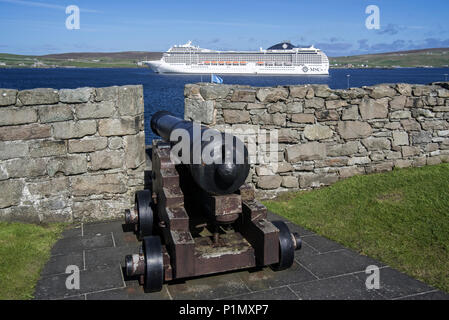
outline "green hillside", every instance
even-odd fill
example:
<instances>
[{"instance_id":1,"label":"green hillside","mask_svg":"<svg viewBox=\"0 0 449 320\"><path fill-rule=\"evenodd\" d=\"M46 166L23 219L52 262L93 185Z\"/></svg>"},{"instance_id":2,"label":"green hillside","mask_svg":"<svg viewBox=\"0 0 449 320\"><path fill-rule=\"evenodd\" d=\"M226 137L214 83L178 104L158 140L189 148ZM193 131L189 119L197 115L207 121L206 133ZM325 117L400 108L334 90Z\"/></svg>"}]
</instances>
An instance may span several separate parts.
<instances>
[{"instance_id":1,"label":"green hillside","mask_svg":"<svg viewBox=\"0 0 449 320\"><path fill-rule=\"evenodd\" d=\"M355 67L353 68L366 67L372 68L379 67L449 67L449 48L437 48L435 49L429 49L408 51L363 55L337 57L330 57L329 60L331 67L338 68Z\"/></svg>"},{"instance_id":2,"label":"green hillside","mask_svg":"<svg viewBox=\"0 0 449 320\"><path fill-rule=\"evenodd\" d=\"M139 67L138 62L145 60L159 60L163 54L159 52L150 52L130 51L124 52L105 53L101 52L91 53L73 53L55 54L39 56L34 56L7 54L0 54L0 67L32 67L39 68L68 67L125 68L132 68ZM333 57L329 58L331 68L361 68L365 67L372 68L411 67L449 67L449 48L436 48L434 49L428 49L375 54L351 56Z\"/></svg>"}]
</instances>

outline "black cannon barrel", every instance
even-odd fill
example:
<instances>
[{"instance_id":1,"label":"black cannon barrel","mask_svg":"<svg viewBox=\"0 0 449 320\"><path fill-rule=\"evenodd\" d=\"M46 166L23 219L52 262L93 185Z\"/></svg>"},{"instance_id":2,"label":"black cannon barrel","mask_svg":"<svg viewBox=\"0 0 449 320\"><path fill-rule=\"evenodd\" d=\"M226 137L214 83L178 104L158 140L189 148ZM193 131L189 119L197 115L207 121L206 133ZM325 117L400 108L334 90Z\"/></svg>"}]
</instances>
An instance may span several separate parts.
<instances>
[{"instance_id":1,"label":"black cannon barrel","mask_svg":"<svg viewBox=\"0 0 449 320\"><path fill-rule=\"evenodd\" d=\"M153 132L174 145L180 140L174 139L180 131L184 132L184 136L189 138L189 146L190 156L188 160L184 159L181 163L188 166L191 174L196 184L209 193L218 195L233 193L244 183L248 175L250 167L248 159L248 150L241 140L234 136L207 127L203 125L199 126L199 134L195 136L194 122L181 119L176 117L167 111L159 111L152 116L151 121L151 128ZM210 154L214 161L206 164L201 156L203 150L211 151ZM210 138L212 136L220 136L221 139Z\"/></svg>"}]
</instances>

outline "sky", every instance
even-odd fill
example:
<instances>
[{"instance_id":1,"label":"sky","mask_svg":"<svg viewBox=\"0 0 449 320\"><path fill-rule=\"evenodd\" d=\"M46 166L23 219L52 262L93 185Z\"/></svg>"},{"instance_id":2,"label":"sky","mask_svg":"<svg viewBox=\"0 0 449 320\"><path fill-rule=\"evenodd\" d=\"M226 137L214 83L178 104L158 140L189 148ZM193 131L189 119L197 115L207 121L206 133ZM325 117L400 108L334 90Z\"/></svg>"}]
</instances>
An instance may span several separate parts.
<instances>
[{"instance_id":1,"label":"sky","mask_svg":"<svg viewBox=\"0 0 449 320\"><path fill-rule=\"evenodd\" d=\"M175 44L182 44L190 40L201 47L218 50L258 50L286 40L296 45L312 45L323 50L328 56L338 56L440 47L449 47L449 0L321 0L317 1L305 0L286 1L278 0L236 1L232 0L184 1L86 0L0 0L0 52L37 55L70 52L161 51L165 51ZM66 29L66 19L71 15L66 13L66 6L75 5L79 7L80 29ZM365 12L368 5L376 5L379 9L379 29L368 29L365 22L370 15Z\"/></svg>"}]
</instances>

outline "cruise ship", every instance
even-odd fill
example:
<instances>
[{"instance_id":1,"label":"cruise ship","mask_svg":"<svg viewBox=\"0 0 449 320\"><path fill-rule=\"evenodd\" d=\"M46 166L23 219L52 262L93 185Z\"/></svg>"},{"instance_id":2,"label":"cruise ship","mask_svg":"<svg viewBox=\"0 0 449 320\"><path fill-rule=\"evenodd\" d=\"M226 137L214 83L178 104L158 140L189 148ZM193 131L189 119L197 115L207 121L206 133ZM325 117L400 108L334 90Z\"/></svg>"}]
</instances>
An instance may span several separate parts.
<instances>
[{"instance_id":1,"label":"cruise ship","mask_svg":"<svg viewBox=\"0 0 449 320\"><path fill-rule=\"evenodd\" d=\"M183 45L175 45L165 52L160 60L143 62L154 71L158 73L172 73L213 74L249 74L272 75L278 74L285 75L328 75L329 62L325 53L313 46L309 47L299 47L292 45L289 41L285 41L272 46L265 50L261 48L259 51L218 51L206 49L195 46L190 41Z\"/></svg>"}]
</instances>

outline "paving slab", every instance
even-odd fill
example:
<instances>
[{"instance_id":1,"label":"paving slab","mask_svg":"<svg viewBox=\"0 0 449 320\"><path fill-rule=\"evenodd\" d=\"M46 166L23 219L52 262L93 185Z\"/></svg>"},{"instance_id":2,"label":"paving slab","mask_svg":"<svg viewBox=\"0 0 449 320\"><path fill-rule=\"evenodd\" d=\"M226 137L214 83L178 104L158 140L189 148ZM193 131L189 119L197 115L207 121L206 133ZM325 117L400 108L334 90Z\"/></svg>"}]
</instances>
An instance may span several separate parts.
<instances>
[{"instance_id":1,"label":"paving slab","mask_svg":"<svg viewBox=\"0 0 449 320\"><path fill-rule=\"evenodd\" d=\"M235 300L298 300L298 296L287 286L283 287L253 292L236 296L224 299Z\"/></svg>"},{"instance_id":2,"label":"paving slab","mask_svg":"<svg viewBox=\"0 0 449 320\"><path fill-rule=\"evenodd\" d=\"M52 249L50 259L44 268L35 289L35 299L100 300L125 300L200 299L272 300L323 299L373 299L448 300L449 295L410 277L378 261L360 254L324 237L320 236L269 211L268 220L284 220L292 232L297 232L301 235L303 243L302 249L295 252L295 261L292 267L286 270L277 272L268 267L251 269L189 279L172 281L164 285L160 293L145 293L137 278L128 278L124 271L124 259L126 255L139 252L140 243L133 232L120 221L80 224L63 232L63 238L56 243ZM77 265L80 270L80 290L70 290L66 288L65 283L68 276L65 272L67 265ZM368 290L365 284L368 275L364 272L369 265L378 266L380 271L380 288Z\"/></svg>"},{"instance_id":3,"label":"paving slab","mask_svg":"<svg viewBox=\"0 0 449 320\"><path fill-rule=\"evenodd\" d=\"M366 290L365 281L359 279L352 275L345 275L321 280L317 280L300 284L294 284L289 286L297 295L301 300L381 300L385 298L374 290Z\"/></svg>"},{"instance_id":4,"label":"paving slab","mask_svg":"<svg viewBox=\"0 0 449 320\"><path fill-rule=\"evenodd\" d=\"M432 291L435 289L422 282L412 278L405 274L389 267L379 269L379 285L380 287L377 291L384 296L389 299L393 299L406 296L412 296L421 293ZM365 281L367 276L364 272L353 274L359 279Z\"/></svg>"},{"instance_id":5,"label":"paving slab","mask_svg":"<svg viewBox=\"0 0 449 320\"><path fill-rule=\"evenodd\" d=\"M170 299L166 286L159 292L145 293L142 287L127 287L109 290L97 292L86 294L86 300L166 300Z\"/></svg>"},{"instance_id":6,"label":"paving slab","mask_svg":"<svg viewBox=\"0 0 449 320\"><path fill-rule=\"evenodd\" d=\"M222 274L209 277L204 276L199 278L182 281L178 283L169 284L167 288L172 298L177 300L180 299L186 300L209 299L216 299L251 292L239 276L239 272L235 272Z\"/></svg>"},{"instance_id":7,"label":"paving slab","mask_svg":"<svg viewBox=\"0 0 449 320\"><path fill-rule=\"evenodd\" d=\"M66 285L66 281L70 274L61 274L43 277L37 282L35 293L35 299L59 299L77 295L109 289L123 287L125 286L122 275L121 269L119 265L112 268L101 270L80 270L80 285L79 289L67 289Z\"/></svg>"}]
</instances>

